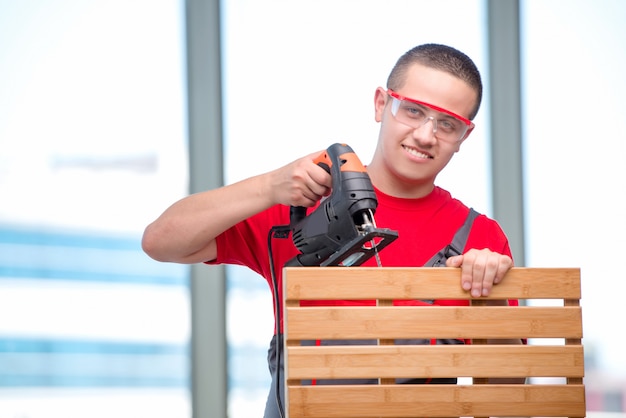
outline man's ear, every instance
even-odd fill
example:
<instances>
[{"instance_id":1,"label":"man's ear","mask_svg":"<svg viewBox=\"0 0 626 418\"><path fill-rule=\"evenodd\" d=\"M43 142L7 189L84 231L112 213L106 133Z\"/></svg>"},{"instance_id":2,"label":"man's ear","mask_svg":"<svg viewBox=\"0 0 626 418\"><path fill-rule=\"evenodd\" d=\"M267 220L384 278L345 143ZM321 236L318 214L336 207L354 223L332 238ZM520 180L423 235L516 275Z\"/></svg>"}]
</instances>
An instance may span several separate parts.
<instances>
[{"instance_id":1,"label":"man's ear","mask_svg":"<svg viewBox=\"0 0 626 418\"><path fill-rule=\"evenodd\" d=\"M384 111L388 96L386 90L382 87L378 87L376 90L374 99L375 109L375 118L376 122L381 122L383 117Z\"/></svg>"}]
</instances>

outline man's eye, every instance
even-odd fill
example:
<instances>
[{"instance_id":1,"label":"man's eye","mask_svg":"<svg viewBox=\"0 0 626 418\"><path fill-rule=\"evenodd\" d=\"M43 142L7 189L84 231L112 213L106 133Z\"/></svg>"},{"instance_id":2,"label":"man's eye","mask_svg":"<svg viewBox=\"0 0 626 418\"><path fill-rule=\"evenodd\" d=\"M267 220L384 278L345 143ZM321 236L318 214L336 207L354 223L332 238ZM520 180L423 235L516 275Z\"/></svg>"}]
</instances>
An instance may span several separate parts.
<instances>
[{"instance_id":1,"label":"man's eye","mask_svg":"<svg viewBox=\"0 0 626 418\"><path fill-rule=\"evenodd\" d=\"M404 107L404 108L407 114L408 115L413 118L422 118L424 117L424 113L422 109L418 107L410 105L408 105Z\"/></svg>"},{"instance_id":2,"label":"man's eye","mask_svg":"<svg viewBox=\"0 0 626 418\"><path fill-rule=\"evenodd\" d=\"M446 119L441 119L437 121L438 130L439 129L441 129L447 132L453 132L460 128L453 121Z\"/></svg>"}]
</instances>

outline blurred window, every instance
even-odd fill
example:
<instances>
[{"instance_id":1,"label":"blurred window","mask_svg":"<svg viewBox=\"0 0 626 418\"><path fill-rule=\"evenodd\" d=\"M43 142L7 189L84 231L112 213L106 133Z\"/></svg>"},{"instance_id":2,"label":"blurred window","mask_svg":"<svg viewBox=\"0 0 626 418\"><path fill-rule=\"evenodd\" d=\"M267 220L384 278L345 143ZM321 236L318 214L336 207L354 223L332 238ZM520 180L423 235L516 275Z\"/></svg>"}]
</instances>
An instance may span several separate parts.
<instances>
[{"instance_id":1,"label":"blurred window","mask_svg":"<svg viewBox=\"0 0 626 418\"><path fill-rule=\"evenodd\" d=\"M170 203L186 193L188 180L185 132L184 9L183 1L37 0L19 2L0 0L0 92L0 302L0 410L4 416L55 417L191 417L188 350L190 334L188 271L184 266L156 263L143 253L140 246L142 229Z\"/></svg>"}]
</instances>

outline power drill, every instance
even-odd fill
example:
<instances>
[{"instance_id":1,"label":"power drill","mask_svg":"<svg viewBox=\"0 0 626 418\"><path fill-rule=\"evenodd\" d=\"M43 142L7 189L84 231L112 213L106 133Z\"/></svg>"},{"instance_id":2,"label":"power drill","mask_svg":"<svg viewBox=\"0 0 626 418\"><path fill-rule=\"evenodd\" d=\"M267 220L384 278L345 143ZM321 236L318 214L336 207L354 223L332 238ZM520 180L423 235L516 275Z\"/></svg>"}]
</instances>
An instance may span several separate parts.
<instances>
[{"instance_id":1,"label":"power drill","mask_svg":"<svg viewBox=\"0 0 626 418\"><path fill-rule=\"evenodd\" d=\"M384 228L377 228L374 221L374 215L378 203L374 189L365 168L349 145L336 143L329 147L315 159L316 163L330 173L332 178L332 189L330 195L322 199L319 206L307 216L306 208L292 206L290 210L290 227L294 244L301 253L287 262L284 266L358 266L373 256L377 256L379 266L378 252L398 237L398 232Z\"/></svg>"}]
</instances>

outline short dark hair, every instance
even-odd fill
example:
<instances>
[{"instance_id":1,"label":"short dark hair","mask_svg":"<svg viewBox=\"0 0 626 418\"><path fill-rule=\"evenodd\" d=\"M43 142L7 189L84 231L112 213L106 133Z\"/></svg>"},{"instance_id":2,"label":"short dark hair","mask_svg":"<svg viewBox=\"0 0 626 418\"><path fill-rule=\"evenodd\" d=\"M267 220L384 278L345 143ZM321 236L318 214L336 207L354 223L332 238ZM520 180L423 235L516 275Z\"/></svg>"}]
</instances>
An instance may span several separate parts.
<instances>
[{"instance_id":1,"label":"short dark hair","mask_svg":"<svg viewBox=\"0 0 626 418\"><path fill-rule=\"evenodd\" d=\"M464 81L476 91L477 96L475 105L469 117L470 120L474 119L479 109L481 103L483 90L481 76L474 62L464 53L452 47L444 45L430 43L417 46L406 52L398 59L389 76L387 82L387 88L394 90L400 89L406 80L406 75L409 67L415 64L419 64L446 72Z\"/></svg>"}]
</instances>

